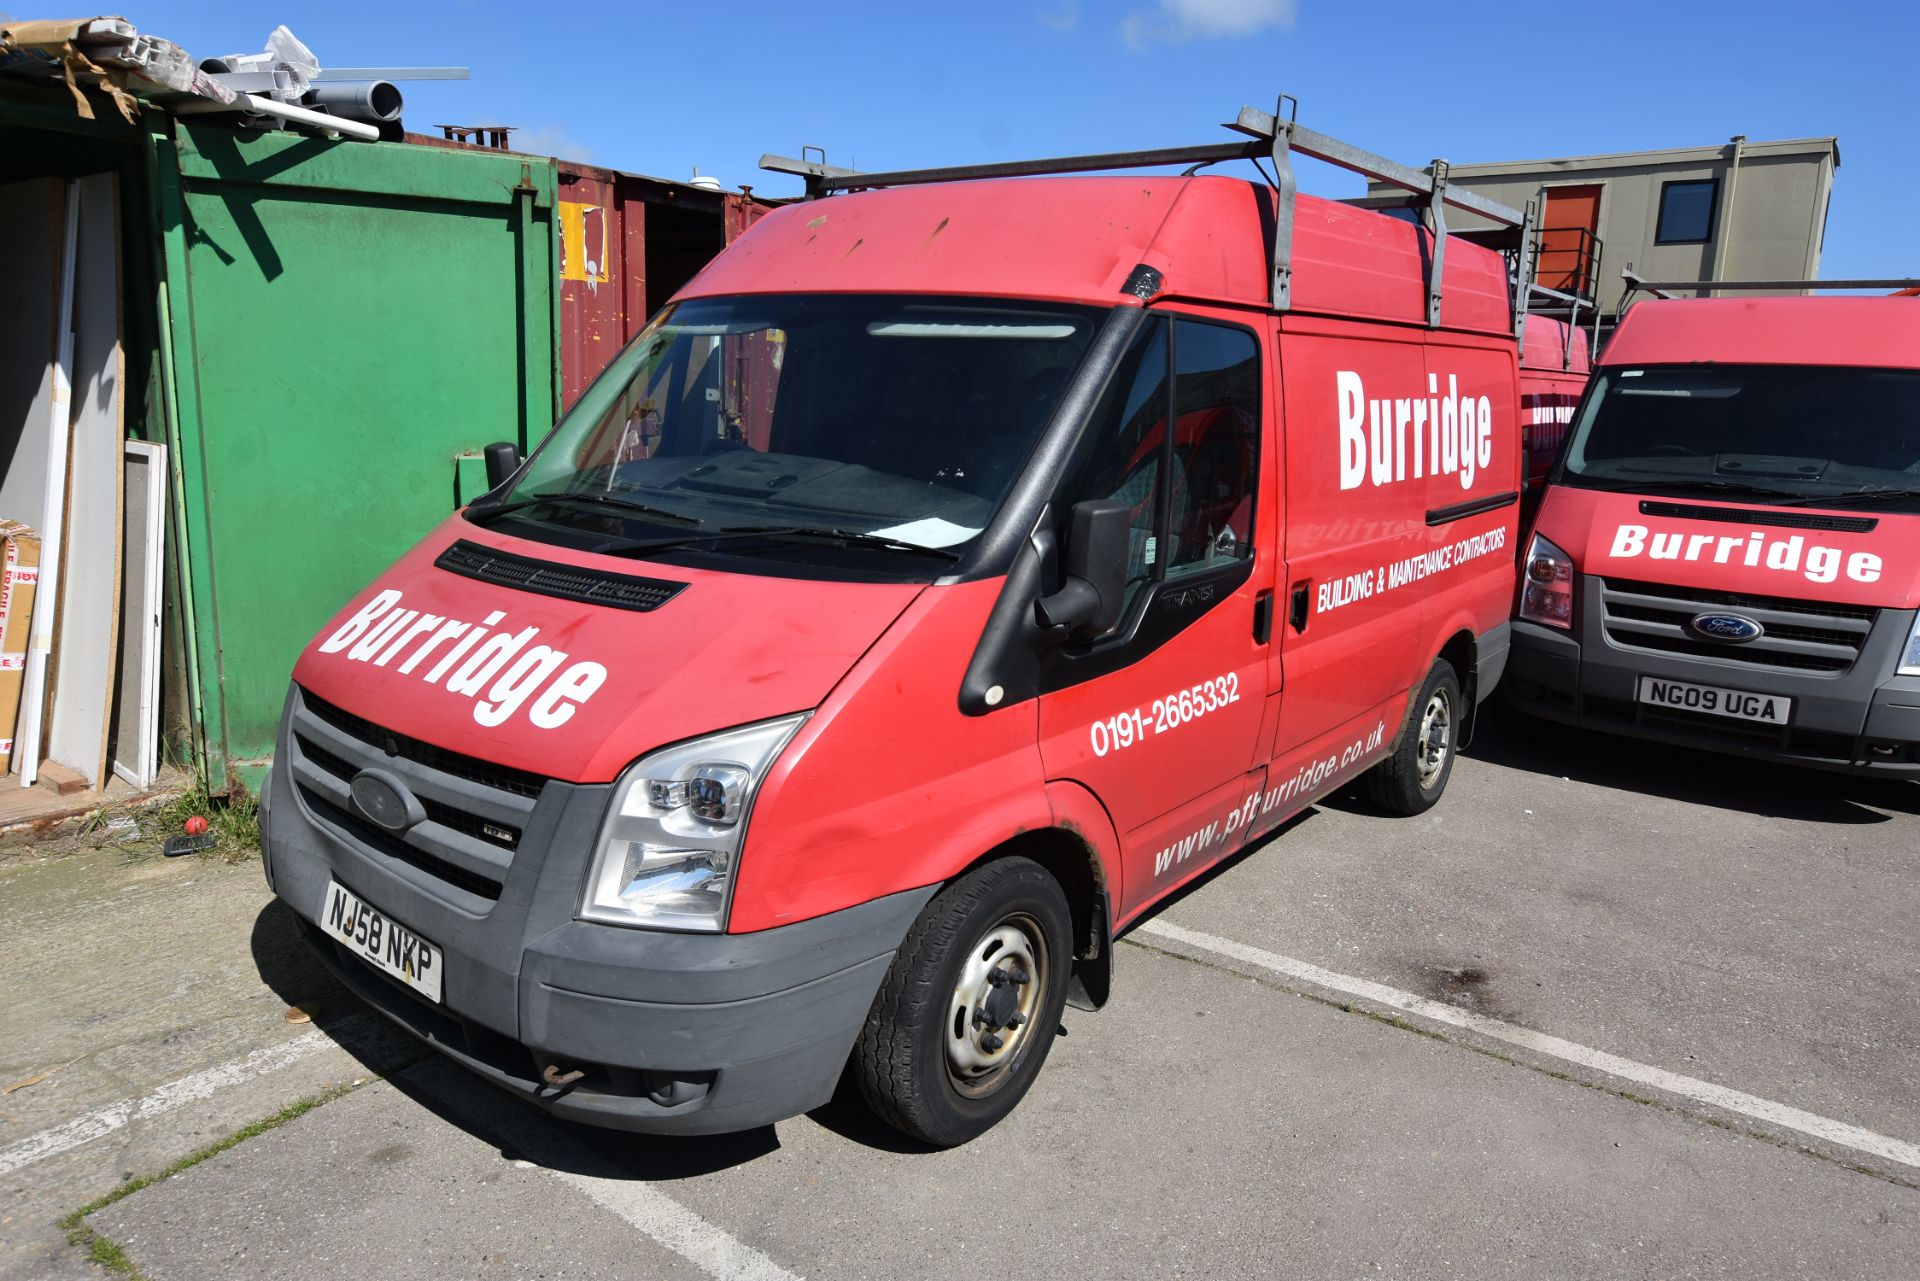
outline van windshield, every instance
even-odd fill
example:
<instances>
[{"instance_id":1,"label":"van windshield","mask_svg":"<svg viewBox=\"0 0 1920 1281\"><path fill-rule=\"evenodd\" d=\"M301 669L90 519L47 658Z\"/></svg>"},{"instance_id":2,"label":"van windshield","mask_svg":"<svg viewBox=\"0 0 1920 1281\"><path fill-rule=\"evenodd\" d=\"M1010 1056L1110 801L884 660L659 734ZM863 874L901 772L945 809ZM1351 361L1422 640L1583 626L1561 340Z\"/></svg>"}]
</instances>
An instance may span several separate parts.
<instances>
[{"instance_id":1,"label":"van windshield","mask_svg":"<svg viewBox=\"0 0 1920 1281\"><path fill-rule=\"evenodd\" d=\"M895 557L890 573L956 559L987 525L1061 399L1103 316L1097 308L884 295L698 298L666 309L635 339L535 454L510 492L469 518L486 521L510 512L539 538L543 528L609 536L604 549L645 555L672 550L841 564Z\"/></svg>"},{"instance_id":2,"label":"van windshield","mask_svg":"<svg viewBox=\"0 0 1920 1281\"><path fill-rule=\"evenodd\" d=\"M1559 481L1567 485L1642 493L1688 493L1755 504L1920 511L1920 372L1863 368L1723 365L1607 369L1596 379L1569 439Z\"/></svg>"}]
</instances>

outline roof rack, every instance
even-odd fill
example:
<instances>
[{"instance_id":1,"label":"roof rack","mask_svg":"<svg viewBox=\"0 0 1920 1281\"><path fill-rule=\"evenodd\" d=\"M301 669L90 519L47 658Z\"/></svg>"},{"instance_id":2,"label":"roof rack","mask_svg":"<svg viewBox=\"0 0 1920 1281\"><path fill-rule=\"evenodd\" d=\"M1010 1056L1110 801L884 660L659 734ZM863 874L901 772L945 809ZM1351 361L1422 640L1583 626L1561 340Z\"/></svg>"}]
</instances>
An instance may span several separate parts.
<instances>
[{"instance_id":1,"label":"roof rack","mask_svg":"<svg viewBox=\"0 0 1920 1281\"><path fill-rule=\"evenodd\" d=\"M1920 278L1896 279L1713 281L1651 281L1641 278L1629 264L1620 272L1628 287L1622 306L1637 292L1644 292L1661 299L1672 299L1672 291L1719 291L1882 289L1900 291L1920 288Z\"/></svg>"},{"instance_id":2,"label":"roof rack","mask_svg":"<svg viewBox=\"0 0 1920 1281\"><path fill-rule=\"evenodd\" d=\"M1519 230L1525 261L1518 281L1531 282L1533 229L1537 221L1538 201L1519 211L1448 182L1448 162L1437 158L1426 170L1408 167L1296 124L1297 98L1281 94L1273 114L1246 106L1227 128L1248 136L1248 141L874 173L829 166L818 148L805 148L801 159L764 154L759 167L804 178L808 200L842 191L990 178L1050 175L1180 165L1198 166L1233 160L1271 160L1277 200L1271 272L1271 305L1275 311L1289 311L1296 185L1290 158L1297 153L1406 190L1426 209L1434 239L1427 274L1427 325L1439 325L1445 250L1448 232L1444 210L1449 206ZM1523 336L1528 291L1515 284L1514 330L1517 343Z\"/></svg>"}]
</instances>

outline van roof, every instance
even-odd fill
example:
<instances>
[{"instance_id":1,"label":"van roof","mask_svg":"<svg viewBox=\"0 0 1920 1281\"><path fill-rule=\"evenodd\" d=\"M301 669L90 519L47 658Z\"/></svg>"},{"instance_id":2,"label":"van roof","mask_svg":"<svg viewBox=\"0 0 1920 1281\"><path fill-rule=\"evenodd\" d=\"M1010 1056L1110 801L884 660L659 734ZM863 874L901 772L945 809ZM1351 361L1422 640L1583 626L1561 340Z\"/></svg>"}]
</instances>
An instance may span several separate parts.
<instances>
[{"instance_id":1,"label":"van roof","mask_svg":"<svg viewBox=\"0 0 1920 1281\"><path fill-rule=\"evenodd\" d=\"M1203 176L997 178L856 192L788 205L769 214L691 281L678 296L808 292L897 293L1010 297L1113 306L1134 268L1144 263L1163 274L1162 295L1266 310L1272 292L1268 257L1276 203L1271 188L1235 178ZM1425 269L1433 237L1409 221L1302 194L1296 198L1293 245L1292 312L1423 325L1426 317ZM1450 236L1444 261L1442 328L1511 336L1511 306L1505 261L1498 252Z\"/></svg>"},{"instance_id":2,"label":"van roof","mask_svg":"<svg viewBox=\"0 0 1920 1281\"><path fill-rule=\"evenodd\" d=\"M1564 321L1537 314L1529 314L1524 321L1524 346L1519 363L1522 369L1583 374L1590 373L1590 347L1586 331ZM1573 351L1567 350L1570 343Z\"/></svg>"},{"instance_id":3,"label":"van roof","mask_svg":"<svg viewBox=\"0 0 1920 1281\"><path fill-rule=\"evenodd\" d=\"M1647 299L1630 306L1604 350L1600 367L1706 363L1852 366L1887 368L1920 368L1920 300L1888 296L1860 297L1785 296L1688 299Z\"/></svg>"}]
</instances>

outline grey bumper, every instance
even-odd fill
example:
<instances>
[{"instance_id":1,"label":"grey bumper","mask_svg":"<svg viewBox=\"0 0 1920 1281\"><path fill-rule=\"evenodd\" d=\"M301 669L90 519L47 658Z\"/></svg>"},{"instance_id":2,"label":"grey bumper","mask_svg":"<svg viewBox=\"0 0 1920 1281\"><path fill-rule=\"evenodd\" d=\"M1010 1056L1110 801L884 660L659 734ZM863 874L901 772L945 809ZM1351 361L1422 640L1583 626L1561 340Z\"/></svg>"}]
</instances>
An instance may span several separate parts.
<instances>
[{"instance_id":1,"label":"grey bumper","mask_svg":"<svg viewBox=\"0 0 1920 1281\"><path fill-rule=\"evenodd\" d=\"M609 790L548 781L528 807L517 846L503 862L497 887L398 843L326 801L327 773L358 764L351 740L318 723L297 690L290 699L262 809L268 882L297 915L317 952L344 984L400 1026L483 1077L564 1118L620 1129L664 1133L714 1133L758 1127L808 1110L828 1100L896 948L936 886L903 893L794 925L747 935L700 935L629 929L574 920L574 912ZM443 1001L436 1006L335 944L318 926L329 880L335 880L444 950ZM455 796L477 784L443 754L390 755L369 743L367 750L419 792ZM558 1089L541 1078L547 1067L586 1074Z\"/></svg>"},{"instance_id":2,"label":"grey bumper","mask_svg":"<svg viewBox=\"0 0 1920 1281\"><path fill-rule=\"evenodd\" d=\"M1585 575L1581 578L1574 633L1517 620L1504 687L1508 702L1532 714L1561 723L1728 754L1774 760L1820 769L1892 778L1920 778L1920 678L1892 675L1913 619L1911 611L1881 610L1851 669L1837 675L1776 669L1616 645L1604 634L1599 584ZM1782 727L1653 707L1638 702L1638 679L1643 675L1792 698L1791 724Z\"/></svg>"}]
</instances>

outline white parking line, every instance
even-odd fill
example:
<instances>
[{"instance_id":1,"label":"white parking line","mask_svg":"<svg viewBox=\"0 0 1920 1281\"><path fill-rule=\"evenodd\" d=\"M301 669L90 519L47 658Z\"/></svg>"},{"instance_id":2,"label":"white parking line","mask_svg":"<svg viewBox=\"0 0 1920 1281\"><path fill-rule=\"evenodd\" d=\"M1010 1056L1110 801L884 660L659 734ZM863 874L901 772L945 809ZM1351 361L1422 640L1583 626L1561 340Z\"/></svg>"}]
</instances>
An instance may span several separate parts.
<instances>
[{"instance_id":1,"label":"white parking line","mask_svg":"<svg viewBox=\"0 0 1920 1281\"><path fill-rule=\"evenodd\" d=\"M446 1108L462 1117L469 1131L501 1146L503 1152L519 1152L515 1165L542 1171L578 1190L647 1237L719 1281L803 1281L800 1277L661 1191L651 1182L624 1170L529 1107L506 1100L475 1082L439 1095ZM449 1064L440 1069L451 1079L459 1079L465 1072Z\"/></svg>"},{"instance_id":2,"label":"white parking line","mask_svg":"<svg viewBox=\"0 0 1920 1281\"><path fill-rule=\"evenodd\" d=\"M553 1170L554 1177L575 1187L649 1237L721 1281L802 1281L798 1276L644 1182L599 1177L581 1173Z\"/></svg>"},{"instance_id":3,"label":"white parking line","mask_svg":"<svg viewBox=\"0 0 1920 1281\"><path fill-rule=\"evenodd\" d=\"M1920 1146L1723 1086L1638 1062L1357 977L1346 975L1238 942L1192 930L1158 919L1139 925L1138 932L1156 936L1432 1022L1463 1029L1527 1050L1804 1134L1822 1141L1920 1169Z\"/></svg>"},{"instance_id":4,"label":"white parking line","mask_svg":"<svg viewBox=\"0 0 1920 1281\"><path fill-rule=\"evenodd\" d=\"M284 1042L258 1049L243 1058L223 1063L160 1086L141 1098L123 1100L42 1131L0 1151L0 1177L98 1139L126 1126L130 1121L154 1117L208 1098L218 1091L286 1065L335 1042L317 1029L310 1029Z\"/></svg>"}]
</instances>

